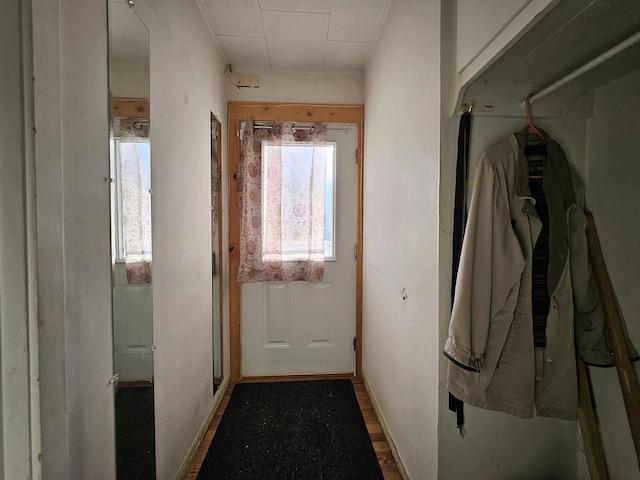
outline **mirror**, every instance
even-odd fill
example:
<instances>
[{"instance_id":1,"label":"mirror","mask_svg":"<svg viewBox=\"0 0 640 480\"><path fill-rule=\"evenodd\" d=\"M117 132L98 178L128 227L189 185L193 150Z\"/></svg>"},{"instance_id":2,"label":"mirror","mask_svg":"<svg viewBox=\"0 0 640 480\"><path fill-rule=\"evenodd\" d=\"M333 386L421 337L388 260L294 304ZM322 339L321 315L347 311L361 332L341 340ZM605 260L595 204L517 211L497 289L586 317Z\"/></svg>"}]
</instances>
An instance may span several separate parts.
<instances>
[{"instance_id":1,"label":"mirror","mask_svg":"<svg viewBox=\"0 0 640 480\"><path fill-rule=\"evenodd\" d=\"M151 203L151 147L149 137L149 32L133 8L133 3L122 0L109 0L109 84L111 108L110 147L112 292L115 385L116 461L117 479L155 478L154 379L153 353Z\"/></svg>"},{"instance_id":2,"label":"mirror","mask_svg":"<svg viewBox=\"0 0 640 480\"><path fill-rule=\"evenodd\" d=\"M222 243L222 200L221 181L222 177L221 144L221 124L212 112L210 117L211 145L211 235L212 257L212 308L213 336L212 340L213 350L213 394L215 395L222 381L222 310L222 281L223 277L221 261Z\"/></svg>"}]
</instances>

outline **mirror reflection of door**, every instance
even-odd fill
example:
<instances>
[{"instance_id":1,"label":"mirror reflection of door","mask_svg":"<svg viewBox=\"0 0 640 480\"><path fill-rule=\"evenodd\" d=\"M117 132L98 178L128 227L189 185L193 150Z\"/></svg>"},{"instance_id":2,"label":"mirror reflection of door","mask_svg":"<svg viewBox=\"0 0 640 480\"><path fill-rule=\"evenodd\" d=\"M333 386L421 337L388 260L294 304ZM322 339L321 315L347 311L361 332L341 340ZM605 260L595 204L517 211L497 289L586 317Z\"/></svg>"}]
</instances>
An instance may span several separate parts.
<instances>
[{"instance_id":1,"label":"mirror reflection of door","mask_svg":"<svg viewBox=\"0 0 640 480\"><path fill-rule=\"evenodd\" d=\"M213 394L215 394L223 379L222 368L222 281L223 277L221 261L222 243L222 193L221 189L222 185L221 137L221 124L212 112L210 121L211 135L211 236L212 258L212 311L213 333L212 343L213 347Z\"/></svg>"},{"instance_id":2,"label":"mirror reflection of door","mask_svg":"<svg viewBox=\"0 0 640 480\"><path fill-rule=\"evenodd\" d=\"M113 319L117 479L155 478L154 377L153 358L152 275L151 198L151 148L149 136L149 37L148 30L128 3L121 0L109 0L109 85L111 105L110 169L111 173L111 209L112 297Z\"/></svg>"}]
</instances>

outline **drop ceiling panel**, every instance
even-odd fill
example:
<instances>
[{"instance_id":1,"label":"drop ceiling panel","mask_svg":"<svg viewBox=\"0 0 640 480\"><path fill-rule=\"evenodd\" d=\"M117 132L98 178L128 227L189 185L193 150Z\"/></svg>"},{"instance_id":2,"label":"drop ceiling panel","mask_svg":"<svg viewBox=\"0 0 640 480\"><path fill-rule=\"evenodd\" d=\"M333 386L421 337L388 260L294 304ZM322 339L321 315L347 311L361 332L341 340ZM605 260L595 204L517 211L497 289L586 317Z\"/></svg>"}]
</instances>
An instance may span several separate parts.
<instances>
[{"instance_id":1,"label":"drop ceiling panel","mask_svg":"<svg viewBox=\"0 0 640 480\"><path fill-rule=\"evenodd\" d=\"M328 29L329 15L323 14L286 12L263 11L263 19L272 66L276 68L289 68L298 69L311 68L315 70L323 68L326 45L326 38Z\"/></svg>"},{"instance_id":2,"label":"drop ceiling panel","mask_svg":"<svg viewBox=\"0 0 640 480\"><path fill-rule=\"evenodd\" d=\"M262 25L261 13L258 0L205 0L214 31L219 35L252 36L264 36Z\"/></svg>"},{"instance_id":3,"label":"drop ceiling panel","mask_svg":"<svg viewBox=\"0 0 640 480\"><path fill-rule=\"evenodd\" d=\"M362 69L365 65L383 20L385 11L390 0L197 0L203 7L203 13L229 62L236 66L259 66L263 68L309 70L353 71ZM246 37L262 38L263 43L247 40L239 40ZM329 57L325 58L325 52L329 52ZM351 45L343 42L356 43Z\"/></svg>"},{"instance_id":4,"label":"drop ceiling panel","mask_svg":"<svg viewBox=\"0 0 640 480\"><path fill-rule=\"evenodd\" d=\"M262 14L264 27L269 45L272 40L287 42L325 42L327 38L327 34L329 21L329 15L325 14L271 11L263 11Z\"/></svg>"},{"instance_id":5,"label":"drop ceiling panel","mask_svg":"<svg viewBox=\"0 0 640 480\"><path fill-rule=\"evenodd\" d=\"M387 0L340 0L333 3L331 14L331 20L328 40L347 41L374 42L385 11Z\"/></svg>"},{"instance_id":6,"label":"drop ceiling panel","mask_svg":"<svg viewBox=\"0 0 640 480\"><path fill-rule=\"evenodd\" d=\"M330 0L260 0L260 9L265 10L295 11L302 12L330 13L332 1Z\"/></svg>"},{"instance_id":7,"label":"drop ceiling panel","mask_svg":"<svg viewBox=\"0 0 640 480\"><path fill-rule=\"evenodd\" d=\"M232 59L234 64L238 66L266 68L271 67L266 42L263 37L241 37L217 35L217 39L219 44L227 58Z\"/></svg>"},{"instance_id":8,"label":"drop ceiling panel","mask_svg":"<svg viewBox=\"0 0 640 480\"><path fill-rule=\"evenodd\" d=\"M268 46L272 67L277 68L283 68L302 69L308 67L314 70L323 70L326 45L323 41L302 41L294 42L283 40L268 40Z\"/></svg>"},{"instance_id":9,"label":"drop ceiling panel","mask_svg":"<svg viewBox=\"0 0 640 480\"><path fill-rule=\"evenodd\" d=\"M372 43L354 42L346 42L328 41L324 66L326 70L342 71L351 69L356 70L362 69L365 65L372 47Z\"/></svg>"}]
</instances>

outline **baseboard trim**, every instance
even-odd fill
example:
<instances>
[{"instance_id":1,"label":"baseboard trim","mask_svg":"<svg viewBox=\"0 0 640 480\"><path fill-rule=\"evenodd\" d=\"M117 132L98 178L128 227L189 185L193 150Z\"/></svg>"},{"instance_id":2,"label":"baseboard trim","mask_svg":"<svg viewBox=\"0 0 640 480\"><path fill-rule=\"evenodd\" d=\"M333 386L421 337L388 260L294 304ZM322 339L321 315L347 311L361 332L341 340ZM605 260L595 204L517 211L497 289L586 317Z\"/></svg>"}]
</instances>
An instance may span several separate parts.
<instances>
[{"instance_id":1,"label":"baseboard trim","mask_svg":"<svg viewBox=\"0 0 640 480\"><path fill-rule=\"evenodd\" d=\"M388 429L385 419L380 410L374 395L366 378L363 372L362 377L363 383L379 422L397 467L403 480L411 480L403 464L391 435Z\"/></svg>"},{"instance_id":2,"label":"baseboard trim","mask_svg":"<svg viewBox=\"0 0 640 480\"><path fill-rule=\"evenodd\" d=\"M208 415L195 438L193 443L175 478L176 480L180 480L184 479L195 454L204 436L208 430L210 424L214 416L221 404L223 400L230 383L228 375L218 389L214 397L214 402Z\"/></svg>"}]
</instances>

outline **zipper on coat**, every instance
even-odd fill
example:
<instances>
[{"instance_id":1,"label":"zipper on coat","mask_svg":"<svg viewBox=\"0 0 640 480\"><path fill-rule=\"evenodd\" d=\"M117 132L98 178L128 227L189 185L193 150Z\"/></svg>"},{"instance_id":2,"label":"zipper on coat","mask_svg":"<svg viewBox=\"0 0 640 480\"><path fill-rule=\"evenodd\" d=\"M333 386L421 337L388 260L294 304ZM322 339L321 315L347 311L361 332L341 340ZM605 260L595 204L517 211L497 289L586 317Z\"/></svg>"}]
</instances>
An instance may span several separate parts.
<instances>
[{"instance_id":1,"label":"zipper on coat","mask_svg":"<svg viewBox=\"0 0 640 480\"><path fill-rule=\"evenodd\" d=\"M480 372L475 368L470 367L458 361L450 355L445 351L444 354L450 361L460 368L467 371L476 373L477 374ZM476 359L475 361L474 359L474 366L476 362L476 361L480 359Z\"/></svg>"},{"instance_id":2,"label":"zipper on coat","mask_svg":"<svg viewBox=\"0 0 640 480\"><path fill-rule=\"evenodd\" d=\"M474 359L474 365L476 369L476 373L475 378L477 383L481 383L481 367L482 367L481 363L481 359L478 357Z\"/></svg>"}]
</instances>

